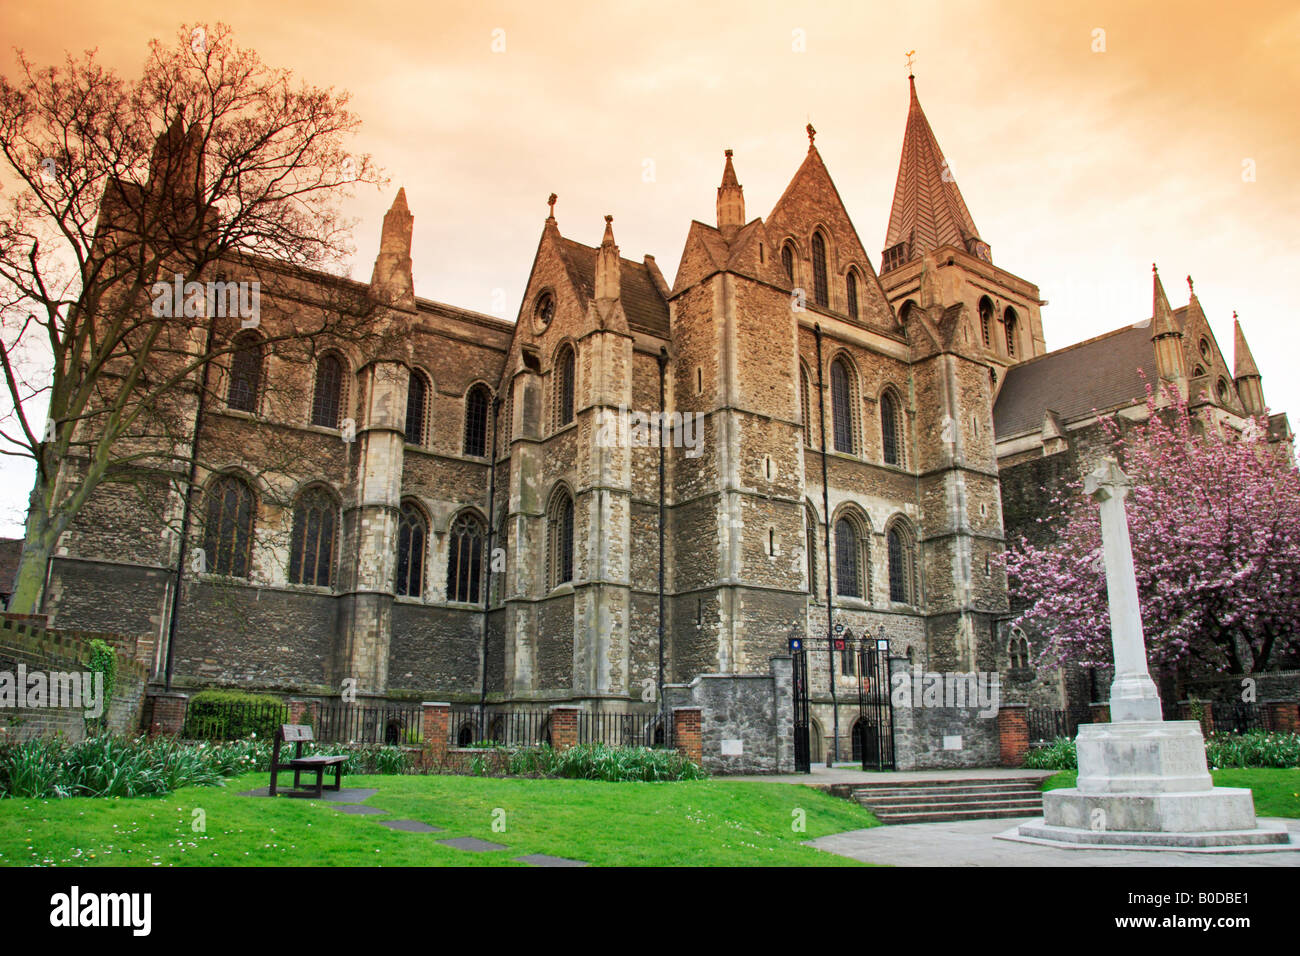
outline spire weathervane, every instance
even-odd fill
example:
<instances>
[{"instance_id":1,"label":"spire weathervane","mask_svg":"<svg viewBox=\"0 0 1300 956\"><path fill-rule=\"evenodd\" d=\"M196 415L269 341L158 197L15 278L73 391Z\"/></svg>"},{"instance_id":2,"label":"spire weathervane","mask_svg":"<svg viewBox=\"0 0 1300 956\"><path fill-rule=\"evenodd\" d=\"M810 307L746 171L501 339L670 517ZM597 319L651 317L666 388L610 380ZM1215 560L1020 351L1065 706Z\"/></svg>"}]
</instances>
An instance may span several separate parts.
<instances>
[{"instance_id":1,"label":"spire weathervane","mask_svg":"<svg viewBox=\"0 0 1300 956\"><path fill-rule=\"evenodd\" d=\"M906 53L908 72L909 70L909 79L913 77L913 64L916 51L915 49Z\"/></svg>"}]
</instances>

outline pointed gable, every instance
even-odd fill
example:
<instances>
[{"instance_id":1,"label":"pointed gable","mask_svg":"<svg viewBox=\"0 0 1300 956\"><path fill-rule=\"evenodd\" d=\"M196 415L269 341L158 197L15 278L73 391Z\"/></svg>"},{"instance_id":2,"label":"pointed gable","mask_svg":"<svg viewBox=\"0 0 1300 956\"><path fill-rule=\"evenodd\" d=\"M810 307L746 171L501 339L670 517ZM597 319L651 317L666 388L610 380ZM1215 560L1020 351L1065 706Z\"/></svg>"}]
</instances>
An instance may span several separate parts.
<instances>
[{"instance_id":1,"label":"pointed gable","mask_svg":"<svg viewBox=\"0 0 1300 956\"><path fill-rule=\"evenodd\" d=\"M669 336L668 307L647 264L621 258L620 297L630 329L665 339ZM600 249L560 236L557 247L584 305L596 298L596 264Z\"/></svg>"},{"instance_id":2,"label":"pointed gable","mask_svg":"<svg viewBox=\"0 0 1300 956\"><path fill-rule=\"evenodd\" d=\"M830 286L829 311L846 315L846 277L850 267L857 271L858 323L896 332L897 324L863 244L818 150L811 143L807 155L765 222L767 232L773 247L772 260L778 262L783 244L792 240L801 259L809 260L813 233L821 229L827 240L827 273ZM808 307L813 308L813 296L808 294ZM789 285L782 273L782 283Z\"/></svg>"},{"instance_id":3,"label":"pointed gable","mask_svg":"<svg viewBox=\"0 0 1300 956\"><path fill-rule=\"evenodd\" d=\"M984 245L917 97L914 77L909 76L910 102L898 174L884 249L883 272L918 258L940 246L951 245L991 260Z\"/></svg>"}]
</instances>

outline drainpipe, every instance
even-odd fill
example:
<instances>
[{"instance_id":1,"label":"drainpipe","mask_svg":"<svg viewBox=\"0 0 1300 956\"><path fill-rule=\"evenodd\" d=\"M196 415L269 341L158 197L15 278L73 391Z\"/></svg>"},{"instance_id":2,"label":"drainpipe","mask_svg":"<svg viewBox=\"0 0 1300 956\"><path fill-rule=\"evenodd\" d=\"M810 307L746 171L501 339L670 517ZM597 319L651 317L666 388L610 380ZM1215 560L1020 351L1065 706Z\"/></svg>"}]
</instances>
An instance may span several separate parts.
<instances>
[{"instance_id":1,"label":"drainpipe","mask_svg":"<svg viewBox=\"0 0 1300 956\"><path fill-rule=\"evenodd\" d=\"M489 483L487 503L487 515L488 525L486 541L486 554L487 562L484 577L482 632L481 681L478 722L479 740L486 739L485 710L487 690L487 676L489 629L489 614L492 578L491 567L495 529L494 514L495 478L497 463L497 435L499 416L502 402L499 394L493 397L491 454L489 469Z\"/></svg>"},{"instance_id":2,"label":"drainpipe","mask_svg":"<svg viewBox=\"0 0 1300 956\"><path fill-rule=\"evenodd\" d=\"M833 619L831 568L831 539L828 476L824 400L824 373L822 355L822 332L820 324L816 323L813 328L817 346L819 414L821 439L820 453L823 488L823 502L825 525L825 553L827 616L828 625L827 642L830 688L833 711L833 730L832 745L827 754L827 768L832 767L834 762L838 761L838 708L835 681Z\"/></svg>"},{"instance_id":3,"label":"drainpipe","mask_svg":"<svg viewBox=\"0 0 1300 956\"><path fill-rule=\"evenodd\" d=\"M658 468L658 666L657 692L660 709L660 723L667 741L667 710L664 698L665 670L664 645L665 563L665 450L664 430L666 419L666 369L669 357L666 347L661 346L657 359L659 367L660 415Z\"/></svg>"},{"instance_id":4,"label":"drainpipe","mask_svg":"<svg viewBox=\"0 0 1300 956\"><path fill-rule=\"evenodd\" d=\"M164 672L165 691L172 689L173 653L185 560L191 519L193 490L197 475L197 448L206 401L215 331L215 317L208 317L209 321L192 437L188 468L188 474L183 502L178 554L168 614L168 628Z\"/></svg>"}]
</instances>

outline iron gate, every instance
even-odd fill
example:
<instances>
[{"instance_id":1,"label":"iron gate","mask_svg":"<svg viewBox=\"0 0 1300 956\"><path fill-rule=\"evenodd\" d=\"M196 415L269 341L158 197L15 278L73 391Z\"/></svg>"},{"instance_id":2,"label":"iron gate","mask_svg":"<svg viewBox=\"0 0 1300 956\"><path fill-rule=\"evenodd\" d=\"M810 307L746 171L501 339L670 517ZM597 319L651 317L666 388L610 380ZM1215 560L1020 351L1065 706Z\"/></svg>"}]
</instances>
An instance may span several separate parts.
<instances>
[{"instance_id":1,"label":"iron gate","mask_svg":"<svg viewBox=\"0 0 1300 956\"><path fill-rule=\"evenodd\" d=\"M809 697L809 688L807 654L800 640L794 639L791 643L793 663L793 696L794 718L793 726L795 771L801 773L811 773Z\"/></svg>"},{"instance_id":2,"label":"iron gate","mask_svg":"<svg viewBox=\"0 0 1300 956\"><path fill-rule=\"evenodd\" d=\"M882 638L877 640L865 639L857 642L856 652L859 698L859 713L852 735L853 760L861 760L863 770L895 770L895 756L893 714L890 690L889 640Z\"/></svg>"}]
</instances>

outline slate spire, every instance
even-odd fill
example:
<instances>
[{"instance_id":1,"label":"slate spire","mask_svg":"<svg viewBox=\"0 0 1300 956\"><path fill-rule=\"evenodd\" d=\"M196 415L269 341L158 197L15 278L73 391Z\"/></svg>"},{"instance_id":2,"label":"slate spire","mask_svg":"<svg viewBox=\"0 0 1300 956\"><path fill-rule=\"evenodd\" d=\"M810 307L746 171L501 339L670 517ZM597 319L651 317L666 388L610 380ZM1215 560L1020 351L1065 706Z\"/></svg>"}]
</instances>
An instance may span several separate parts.
<instances>
[{"instance_id":1,"label":"slate spire","mask_svg":"<svg viewBox=\"0 0 1300 956\"><path fill-rule=\"evenodd\" d=\"M909 76L910 102L897 179L884 248L886 270L919 258L943 245L951 245L988 259L988 247L980 239L977 229L918 99L914 77ZM900 251L888 254L898 246Z\"/></svg>"}]
</instances>

